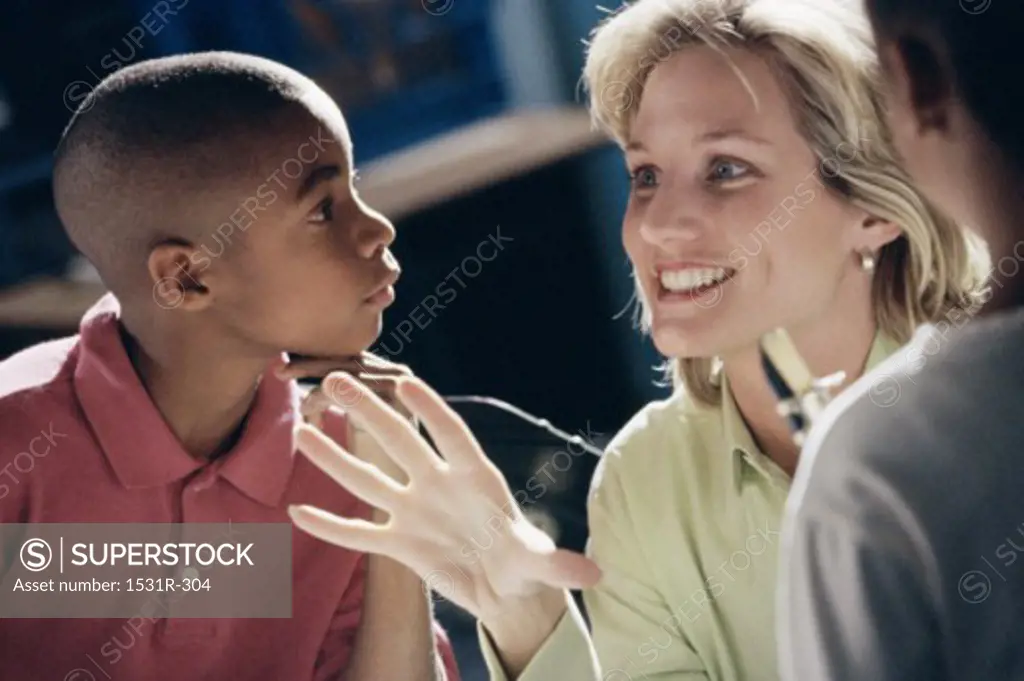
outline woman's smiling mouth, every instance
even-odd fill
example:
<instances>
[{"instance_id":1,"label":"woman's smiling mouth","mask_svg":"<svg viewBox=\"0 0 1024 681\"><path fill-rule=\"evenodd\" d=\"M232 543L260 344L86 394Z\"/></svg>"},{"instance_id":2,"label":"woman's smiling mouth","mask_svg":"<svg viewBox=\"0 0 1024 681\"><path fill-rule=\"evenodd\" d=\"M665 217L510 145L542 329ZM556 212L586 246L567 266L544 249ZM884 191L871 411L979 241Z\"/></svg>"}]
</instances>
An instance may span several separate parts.
<instances>
[{"instance_id":1,"label":"woman's smiling mouth","mask_svg":"<svg viewBox=\"0 0 1024 681\"><path fill-rule=\"evenodd\" d=\"M668 303L693 301L697 302L705 297L721 295L719 289L736 275L736 269L703 264L678 264L657 267L657 279L658 285L657 298L658 302Z\"/></svg>"}]
</instances>

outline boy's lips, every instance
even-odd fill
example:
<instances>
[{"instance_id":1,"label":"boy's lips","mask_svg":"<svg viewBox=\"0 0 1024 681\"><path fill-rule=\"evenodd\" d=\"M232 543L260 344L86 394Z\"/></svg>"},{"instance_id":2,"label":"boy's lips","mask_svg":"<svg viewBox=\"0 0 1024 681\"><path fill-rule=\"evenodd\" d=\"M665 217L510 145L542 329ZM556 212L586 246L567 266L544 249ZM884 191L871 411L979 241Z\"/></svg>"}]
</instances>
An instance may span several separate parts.
<instances>
[{"instance_id":1,"label":"boy's lips","mask_svg":"<svg viewBox=\"0 0 1024 681\"><path fill-rule=\"evenodd\" d=\"M376 306L387 306L394 302L395 298L394 284L396 283L401 273L401 269L392 269L380 284L377 285L370 294L364 300L365 303Z\"/></svg>"}]
</instances>

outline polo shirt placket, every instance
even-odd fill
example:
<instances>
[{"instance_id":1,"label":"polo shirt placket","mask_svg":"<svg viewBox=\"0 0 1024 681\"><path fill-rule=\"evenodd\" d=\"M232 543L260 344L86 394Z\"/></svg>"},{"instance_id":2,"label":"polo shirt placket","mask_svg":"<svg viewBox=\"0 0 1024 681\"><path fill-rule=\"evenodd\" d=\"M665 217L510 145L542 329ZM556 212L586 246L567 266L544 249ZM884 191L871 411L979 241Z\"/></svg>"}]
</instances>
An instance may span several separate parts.
<instances>
[{"instance_id":1,"label":"polo shirt placket","mask_svg":"<svg viewBox=\"0 0 1024 681\"><path fill-rule=\"evenodd\" d=\"M220 484L219 474L220 462L213 462L198 471L182 488L180 495L181 518L172 521L183 523L185 530L181 542L192 542L188 534L189 523L209 522L211 515L209 507L215 508ZM217 638L220 631L216 620L205 618L192 618L176 616L178 608L176 599L169 597L165 600L167 613L158 630L158 635L163 643L169 648L179 648L192 647L198 644L209 643ZM177 579L195 577L202 578L202 572L194 566L175 567L173 576Z\"/></svg>"}]
</instances>

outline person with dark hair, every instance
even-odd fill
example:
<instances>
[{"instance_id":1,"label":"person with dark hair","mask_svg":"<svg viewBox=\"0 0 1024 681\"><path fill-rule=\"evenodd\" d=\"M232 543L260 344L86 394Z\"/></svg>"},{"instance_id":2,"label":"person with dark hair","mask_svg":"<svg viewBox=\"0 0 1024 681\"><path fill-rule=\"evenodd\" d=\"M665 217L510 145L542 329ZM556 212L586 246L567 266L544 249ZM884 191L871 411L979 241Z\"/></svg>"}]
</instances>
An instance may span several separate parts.
<instances>
[{"instance_id":1,"label":"person with dark hair","mask_svg":"<svg viewBox=\"0 0 1024 681\"><path fill-rule=\"evenodd\" d=\"M1021 38L1024 34L1024 2L997 0L867 0L889 89L888 113L897 147L919 186L958 220L975 228L988 243L993 264L985 305L965 307L916 337L911 344L838 398L809 437L787 510L779 598L780 662L784 678L796 681L934 681L958 679L1024 679L1024 573L1020 559L1024 546L1024 461L1019 448L1024 438L1024 308L1024 277L1018 276L1024 254L1024 140Z\"/></svg>"},{"instance_id":2,"label":"person with dark hair","mask_svg":"<svg viewBox=\"0 0 1024 681\"><path fill-rule=\"evenodd\" d=\"M288 505L317 503L345 517L369 519L379 514L296 453L294 429L308 414L341 442L351 441L345 419L307 413L294 377L322 364L353 367L368 360L381 375L373 387L384 395L403 368L367 358L364 352L377 337L400 270L388 247L396 235L389 221L363 203L355 189L352 145L342 112L326 93L303 75L273 61L232 53L203 53L141 62L109 76L83 101L62 137L55 159L53 200L72 242L94 264L109 292L83 319L79 335L32 347L0 363L0 523L289 523ZM118 619L0 619L0 678L9 681L81 677L82 668L116 664L117 678L160 679L453 679L459 677L445 635L432 622L430 602L415 574L398 564L327 545L307 533L294 532L291 545L291 619L211 619L155 618L128 640ZM11 593L9 566L0 564L5 595ZM447 670L438 663L436 637Z\"/></svg>"}]
</instances>

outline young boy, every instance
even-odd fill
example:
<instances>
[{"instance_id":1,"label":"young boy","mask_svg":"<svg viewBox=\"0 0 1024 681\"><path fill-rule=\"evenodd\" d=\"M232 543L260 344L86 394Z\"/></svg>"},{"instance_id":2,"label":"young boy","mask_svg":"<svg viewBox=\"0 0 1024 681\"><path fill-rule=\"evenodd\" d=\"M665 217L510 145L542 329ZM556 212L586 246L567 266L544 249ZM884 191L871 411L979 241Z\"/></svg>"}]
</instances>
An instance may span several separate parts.
<instances>
[{"instance_id":1,"label":"young boy","mask_svg":"<svg viewBox=\"0 0 1024 681\"><path fill-rule=\"evenodd\" d=\"M991 297L976 320L969 308L928 332L846 394L813 433L794 487L786 532L780 600L781 664L784 677L801 681L912 681L952 679L1024 679L1024 561L1019 560L1024 549L1024 399L1024 277L1017 276L1024 256L1024 140L1021 38L1024 34L1024 2L1006 0L868 0L890 87L890 114L900 150L917 182L962 223L974 226L988 242L992 258Z\"/></svg>"},{"instance_id":2,"label":"young boy","mask_svg":"<svg viewBox=\"0 0 1024 681\"><path fill-rule=\"evenodd\" d=\"M372 509L342 490L303 457L294 456L293 429L300 419L298 386L284 379L282 353L311 358L357 358L377 336L400 269L389 250L394 227L360 200L353 186L352 146L343 116L334 102L309 79L265 59L228 53L205 53L138 63L105 79L75 113L55 155L54 191L57 210L74 244L92 261L111 292L84 317L79 335L30 348L0 364L0 523L288 523L287 506L312 502L347 517L369 517ZM445 676L437 665L429 600L416 576L396 564L342 550L296 530L292 542L292 619L157 619L140 630L115 619L0 619L0 677L7 681L71 678L178 679L435 679ZM450 652L439 632L449 679L458 677Z\"/></svg>"}]
</instances>

